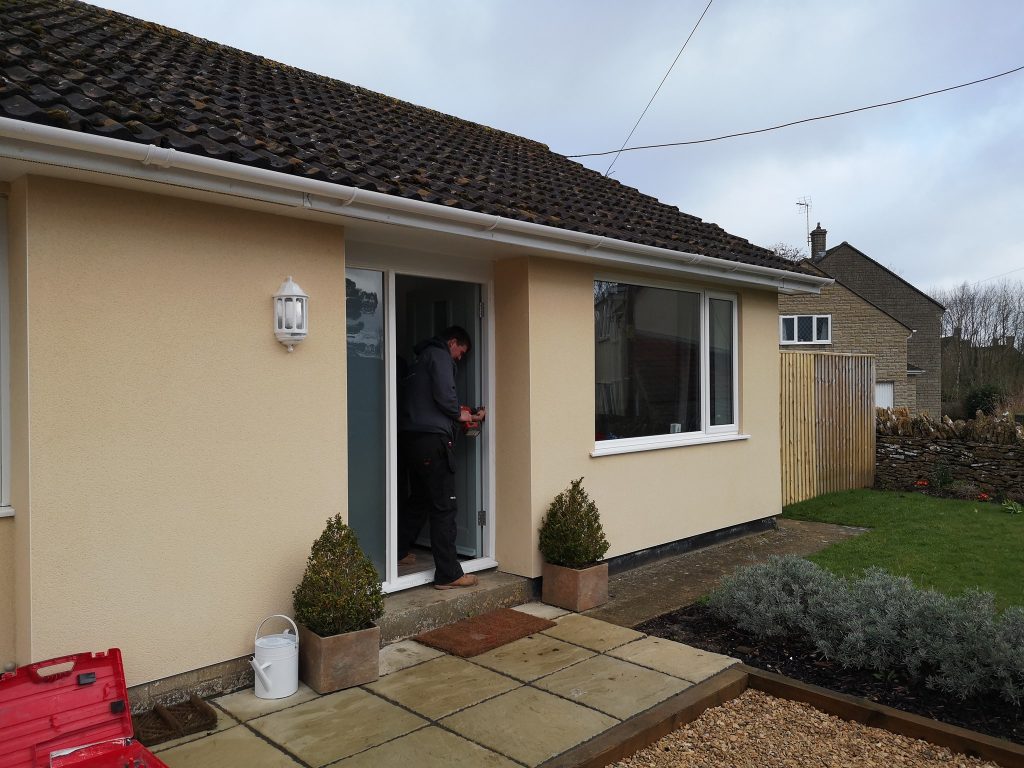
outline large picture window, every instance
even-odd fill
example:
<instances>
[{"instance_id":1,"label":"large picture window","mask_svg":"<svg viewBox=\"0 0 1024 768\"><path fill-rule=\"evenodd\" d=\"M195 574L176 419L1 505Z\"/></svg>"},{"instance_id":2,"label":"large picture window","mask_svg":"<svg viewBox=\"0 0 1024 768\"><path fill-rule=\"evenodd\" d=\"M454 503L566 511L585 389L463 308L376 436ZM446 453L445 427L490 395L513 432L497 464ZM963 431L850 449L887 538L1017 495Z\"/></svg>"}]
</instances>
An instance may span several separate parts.
<instances>
[{"instance_id":1,"label":"large picture window","mask_svg":"<svg viewBox=\"0 0 1024 768\"><path fill-rule=\"evenodd\" d=\"M673 444L696 441L706 436L737 431L737 348L736 297L699 290L672 289L599 280L594 282L596 367L596 403L595 440L601 447Z\"/></svg>"}]
</instances>

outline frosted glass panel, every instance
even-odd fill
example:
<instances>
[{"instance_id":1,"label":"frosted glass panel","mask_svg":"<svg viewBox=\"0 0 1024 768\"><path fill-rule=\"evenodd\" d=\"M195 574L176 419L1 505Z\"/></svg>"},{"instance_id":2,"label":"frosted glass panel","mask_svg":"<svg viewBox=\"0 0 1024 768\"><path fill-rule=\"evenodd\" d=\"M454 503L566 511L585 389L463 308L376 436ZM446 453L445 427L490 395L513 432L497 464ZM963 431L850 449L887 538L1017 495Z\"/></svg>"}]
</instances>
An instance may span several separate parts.
<instances>
[{"instance_id":1,"label":"frosted glass panel","mask_svg":"<svg viewBox=\"0 0 1024 768\"><path fill-rule=\"evenodd\" d=\"M892 408L894 403L894 382L876 382L876 407L881 408Z\"/></svg>"},{"instance_id":2,"label":"frosted glass panel","mask_svg":"<svg viewBox=\"0 0 1024 768\"><path fill-rule=\"evenodd\" d=\"M385 571L386 535L386 384L383 273L371 270L346 269L348 461L348 490L349 524L357 534L360 544L375 566L383 582Z\"/></svg>"}]
</instances>

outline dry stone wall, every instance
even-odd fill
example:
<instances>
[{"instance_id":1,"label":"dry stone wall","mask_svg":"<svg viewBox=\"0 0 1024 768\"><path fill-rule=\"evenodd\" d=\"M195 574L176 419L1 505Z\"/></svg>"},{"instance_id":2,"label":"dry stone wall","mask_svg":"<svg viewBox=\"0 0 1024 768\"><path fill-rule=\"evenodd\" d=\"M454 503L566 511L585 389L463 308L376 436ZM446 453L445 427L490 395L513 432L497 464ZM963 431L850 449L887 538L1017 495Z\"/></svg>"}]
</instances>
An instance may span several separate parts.
<instances>
[{"instance_id":1,"label":"dry stone wall","mask_svg":"<svg viewBox=\"0 0 1024 768\"><path fill-rule=\"evenodd\" d=\"M938 491L955 483L968 484L996 498L1024 499L1024 445L989 444L947 439L877 435L875 487L896 490L920 490L919 481L927 481L929 489Z\"/></svg>"}]
</instances>

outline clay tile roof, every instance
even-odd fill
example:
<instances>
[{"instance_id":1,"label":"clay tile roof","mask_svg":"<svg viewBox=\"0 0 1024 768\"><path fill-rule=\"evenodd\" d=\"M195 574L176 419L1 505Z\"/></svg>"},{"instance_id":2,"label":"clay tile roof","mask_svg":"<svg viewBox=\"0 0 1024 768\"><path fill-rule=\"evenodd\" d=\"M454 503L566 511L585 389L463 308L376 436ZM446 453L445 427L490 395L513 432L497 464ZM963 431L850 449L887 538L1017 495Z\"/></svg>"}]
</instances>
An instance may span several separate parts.
<instances>
[{"instance_id":1,"label":"clay tile roof","mask_svg":"<svg viewBox=\"0 0 1024 768\"><path fill-rule=\"evenodd\" d=\"M0 5L0 116L141 143L411 199L632 242L787 270L795 267L769 251L574 162L535 141L464 120L131 17L70 0L5 0Z\"/></svg>"}]
</instances>

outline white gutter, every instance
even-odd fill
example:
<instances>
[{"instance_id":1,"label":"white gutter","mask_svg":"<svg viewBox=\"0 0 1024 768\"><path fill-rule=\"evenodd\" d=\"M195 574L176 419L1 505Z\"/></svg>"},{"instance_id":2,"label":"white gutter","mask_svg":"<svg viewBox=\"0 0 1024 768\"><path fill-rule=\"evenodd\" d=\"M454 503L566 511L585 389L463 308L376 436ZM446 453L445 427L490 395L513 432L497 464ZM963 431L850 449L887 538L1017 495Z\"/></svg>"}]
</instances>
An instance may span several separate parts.
<instances>
[{"instance_id":1,"label":"white gutter","mask_svg":"<svg viewBox=\"0 0 1024 768\"><path fill-rule=\"evenodd\" d=\"M142 144L0 117L0 157L121 176L334 214L351 218L431 230L547 252L566 258L614 266L629 266L724 280L735 283L771 287L788 292L818 293L831 279L580 233L488 214L483 214L253 167Z\"/></svg>"}]
</instances>

